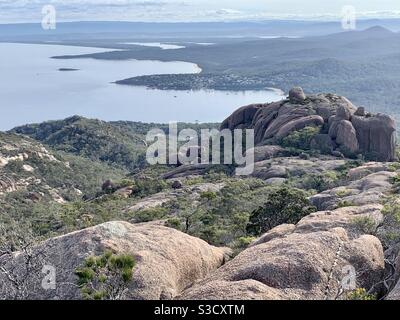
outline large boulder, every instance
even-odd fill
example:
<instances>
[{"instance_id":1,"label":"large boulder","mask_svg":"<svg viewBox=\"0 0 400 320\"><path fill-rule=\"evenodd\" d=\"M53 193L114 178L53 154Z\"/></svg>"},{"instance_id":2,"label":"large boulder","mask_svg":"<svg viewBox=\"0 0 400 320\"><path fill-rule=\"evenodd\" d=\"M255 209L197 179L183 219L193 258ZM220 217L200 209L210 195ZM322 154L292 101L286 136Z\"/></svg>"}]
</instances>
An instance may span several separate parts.
<instances>
[{"instance_id":1,"label":"large boulder","mask_svg":"<svg viewBox=\"0 0 400 320\"><path fill-rule=\"evenodd\" d=\"M290 224L282 224L272 229L268 232L252 242L250 246L256 246L270 241L277 238L283 238L289 234L293 233L296 229L296 225Z\"/></svg>"},{"instance_id":2,"label":"large boulder","mask_svg":"<svg viewBox=\"0 0 400 320\"><path fill-rule=\"evenodd\" d=\"M381 114L373 115L367 112L362 108L356 108L347 98L332 94L305 95L301 88L297 87L290 91L288 99L268 104L260 104L243 107L236 111L222 123L222 129L255 129L255 145L279 143L281 139L308 126L320 127L325 140L330 137L330 142L323 144L321 139L314 141L313 148L320 147L320 151L324 153L338 154L340 152L350 156L361 154L379 161L393 161L395 157L395 120L389 116Z\"/></svg>"},{"instance_id":3,"label":"large boulder","mask_svg":"<svg viewBox=\"0 0 400 320\"><path fill-rule=\"evenodd\" d=\"M321 116L315 115L309 115L311 116L301 117L303 118L293 120L286 124L281 127L275 136L278 141L281 139L286 137L291 133L295 131L298 131L307 127L318 127L323 125L324 124L324 120Z\"/></svg>"},{"instance_id":4,"label":"large boulder","mask_svg":"<svg viewBox=\"0 0 400 320\"><path fill-rule=\"evenodd\" d=\"M340 105L337 110L336 114L336 118L340 120L350 120L351 118L351 111L354 111L342 105Z\"/></svg>"},{"instance_id":5,"label":"large boulder","mask_svg":"<svg viewBox=\"0 0 400 320\"><path fill-rule=\"evenodd\" d=\"M359 146L357 138L356 132L350 121L346 120L342 120L338 123L337 128L336 138L335 142L346 151L347 151L354 154L359 150Z\"/></svg>"},{"instance_id":6,"label":"large boulder","mask_svg":"<svg viewBox=\"0 0 400 320\"><path fill-rule=\"evenodd\" d=\"M293 103L302 103L305 99L306 101L306 96L302 88L300 87L295 87L291 89L289 93L289 100Z\"/></svg>"},{"instance_id":7,"label":"large boulder","mask_svg":"<svg viewBox=\"0 0 400 320\"><path fill-rule=\"evenodd\" d=\"M306 106L300 105L295 106L289 103L281 105L275 118L265 130L263 140L269 140L267 139L278 140L276 136L284 126L295 121L300 120L303 118L307 118L313 114ZM295 125L291 129L297 130Z\"/></svg>"},{"instance_id":8,"label":"large boulder","mask_svg":"<svg viewBox=\"0 0 400 320\"><path fill-rule=\"evenodd\" d=\"M276 237L247 249L232 260L184 292L178 299L202 300L213 299L221 300L228 299L238 299L242 300L253 299L335 299L343 287L342 284L348 270L352 268L360 275L357 279L356 287L370 288L381 279L384 268L384 259L382 247L377 237L366 235L351 239L343 228L335 228L327 231L319 231L307 233L292 232L282 237Z\"/></svg>"},{"instance_id":9,"label":"large boulder","mask_svg":"<svg viewBox=\"0 0 400 320\"><path fill-rule=\"evenodd\" d=\"M359 144L362 153L377 161L391 161L395 160L396 134L396 127L395 120L390 116L382 114L377 114L377 115L368 117L356 116L354 115L351 120L352 124L356 131Z\"/></svg>"},{"instance_id":10,"label":"large boulder","mask_svg":"<svg viewBox=\"0 0 400 320\"><path fill-rule=\"evenodd\" d=\"M391 164L389 163L377 162L368 162L364 164L355 168L353 168L348 171L347 178L351 181L353 181L361 179L371 174L384 171L390 171Z\"/></svg>"},{"instance_id":11,"label":"large boulder","mask_svg":"<svg viewBox=\"0 0 400 320\"><path fill-rule=\"evenodd\" d=\"M391 191L393 187L391 183L391 179L397 176L397 172L382 171L370 174L361 179L352 182L346 186L343 186L331 189L310 197L310 202L320 210L331 210L336 208L339 206L361 206L369 204L379 203L383 199L384 195Z\"/></svg>"},{"instance_id":12,"label":"large boulder","mask_svg":"<svg viewBox=\"0 0 400 320\"><path fill-rule=\"evenodd\" d=\"M345 160L335 158L327 155L326 158L321 157L319 158L302 159L299 157L277 157L262 161L256 162L252 176L258 178L266 180L273 178L278 178L299 177L313 175L319 175L329 171L337 170L341 167L346 164Z\"/></svg>"},{"instance_id":13,"label":"large boulder","mask_svg":"<svg viewBox=\"0 0 400 320\"><path fill-rule=\"evenodd\" d=\"M178 295L186 288L223 264L227 250L214 247L201 240L172 229L153 224L143 224L135 225L125 222L111 222L48 240L26 252L15 253L11 259L6 259L4 255L0 262L3 268L14 276L9 277L4 272L0 272L0 299L16 298L13 278L24 285L27 295L24 299L81 299L81 292L77 285L76 269L81 267L87 257L102 254L108 250L117 253L129 254L135 257L136 265L134 269L133 280L126 295L126 299L148 300L171 299ZM46 290L42 287L42 280L46 278L42 271L45 265L56 267L56 289ZM35 261L36 265L31 265L27 274L25 268L28 261Z\"/></svg>"},{"instance_id":14,"label":"large boulder","mask_svg":"<svg viewBox=\"0 0 400 320\"><path fill-rule=\"evenodd\" d=\"M378 204L370 204L372 205L346 207L337 209L332 211L321 211L310 214L301 220L296 227L296 232L305 233L320 231L327 231L334 228L345 228L350 238L356 238L366 233L375 233L378 228L382 223L384 218L382 212L383 206ZM360 221L368 221L368 228L361 223L356 223Z\"/></svg>"},{"instance_id":15,"label":"large boulder","mask_svg":"<svg viewBox=\"0 0 400 320\"><path fill-rule=\"evenodd\" d=\"M336 146L335 142L332 140L328 134L317 134L317 135L313 137L310 143L310 145L311 149L315 150L319 150L323 153L326 154L330 154L335 150Z\"/></svg>"},{"instance_id":16,"label":"large boulder","mask_svg":"<svg viewBox=\"0 0 400 320\"><path fill-rule=\"evenodd\" d=\"M286 152L285 149L279 146L275 145L267 145L263 146L258 146L246 152L254 153L254 161L257 162L265 160L274 158L280 156L285 155Z\"/></svg>"},{"instance_id":17,"label":"large boulder","mask_svg":"<svg viewBox=\"0 0 400 320\"><path fill-rule=\"evenodd\" d=\"M389 294L387 297L387 300L400 300L400 281L399 281Z\"/></svg>"},{"instance_id":18,"label":"large boulder","mask_svg":"<svg viewBox=\"0 0 400 320\"><path fill-rule=\"evenodd\" d=\"M259 109L263 107L263 105L257 104L252 104L254 105L245 106L241 108L234 112L232 116L225 120L222 124L222 128L225 129L232 129L230 130L237 128L238 126L243 128L252 123L254 117Z\"/></svg>"}]
</instances>

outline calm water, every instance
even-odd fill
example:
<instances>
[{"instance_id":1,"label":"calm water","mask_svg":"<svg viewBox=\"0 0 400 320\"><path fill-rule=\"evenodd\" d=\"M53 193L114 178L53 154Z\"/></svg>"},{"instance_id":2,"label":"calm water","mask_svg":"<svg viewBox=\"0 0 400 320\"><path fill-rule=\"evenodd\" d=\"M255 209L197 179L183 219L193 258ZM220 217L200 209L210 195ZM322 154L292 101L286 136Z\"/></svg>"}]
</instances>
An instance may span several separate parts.
<instances>
[{"instance_id":1,"label":"calm water","mask_svg":"<svg viewBox=\"0 0 400 320\"><path fill-rule=\"evenodd\" d=\"M216 91L173 91L151 90L141 87L134 87L118 85L111 83L117 80L140 75L180 73L196 73L201 71L196 64L179 62L139 61L135 60L123 61L108 61L89 59L57 60L49 57L57 55L72 55L107 51L107 49L99 49L53 45L9 44L0 43L0 130L6 130L18 125L54 119L61 119L75 114L106 120L125 120L151 122L183 121L190 122L199 121L204 122L221 121L229 115L232 111L245 104L279 100L283 97L276 92L265 91L224 92ZM60 72L60 68L80 69L77 71Z\"/></svg>"}]
</instances>

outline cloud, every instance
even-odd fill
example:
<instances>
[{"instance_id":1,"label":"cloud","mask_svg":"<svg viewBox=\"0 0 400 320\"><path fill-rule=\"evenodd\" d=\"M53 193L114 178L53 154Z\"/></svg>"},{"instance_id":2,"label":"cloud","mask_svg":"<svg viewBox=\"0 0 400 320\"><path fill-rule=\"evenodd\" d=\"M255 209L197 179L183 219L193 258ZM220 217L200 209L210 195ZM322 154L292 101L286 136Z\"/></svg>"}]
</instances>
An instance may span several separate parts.
<instances>
[{"instance_id":1,"label":"cloud","mask_svg":"<svg viewBox=\"0 0 400 320\"><path fill-rule=\"evenodd\" d=\"M225 21L248 20L277 19L340 19L341 8L340 3L345 0L332 1L328 10L325 5L318 5L321 0L303 0L300 5L298 0L169 0L0 0L0 23L21 22L40 22L42 18L42 7L49 4L54 5L57 12L58 21L89 20L151 21ZM370 0L362 0L363 6L359 0L352 0L357 6L358 16L363 18L388 17L400 17L400 5L398 0L386 0L387 6L378 11L373 8Z\"/></svg>"},{"instance_id":2,"label":"cloud","mask_svg":"<svg viewBox=\"0 0 400 320\"><path fill-rule=\"evenodd\" d=\"M186 5L184 1L158 0L0 0L0 23L15 21L41 21L41 10L44 5L52 5L56 8L57 14L60 20L80 19L81 20L96 20L100 19L109 20L119 20L118 15L128 20L131 16L132 20L138 17L146 15L155 16L152 12L161 12L165 11L167 7L183 7Z\"/></svg>"}]
</instances>

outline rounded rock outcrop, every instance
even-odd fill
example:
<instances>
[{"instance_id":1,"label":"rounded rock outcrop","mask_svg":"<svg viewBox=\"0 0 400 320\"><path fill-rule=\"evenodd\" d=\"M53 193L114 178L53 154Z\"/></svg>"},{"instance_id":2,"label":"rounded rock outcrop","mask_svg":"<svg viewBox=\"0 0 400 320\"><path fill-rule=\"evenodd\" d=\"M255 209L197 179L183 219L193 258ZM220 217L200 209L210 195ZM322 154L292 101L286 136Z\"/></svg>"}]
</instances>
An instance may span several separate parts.
<instances>
[{"instance_id":1,"label":"rounded rock outcrop","mask_svg":"<svg viewBox=\"0 0 400 320\"><path fill-rule=\"evenodd\" d=\"M248 248L232 260L184 292L178 299L202 300L213 299L219 300L230 299L246 300L251 299L268 299L305 300L334 299L340 293L344 267L352 266L358 272L362 272L362 276L357 279L357 286L369 288L379 281L384 271L384 258L382 245L376 237L365 235L352 239L344 228L334 228L326 231L302 232L295 230L290 226L281 236L273 237L269 240Z\"/></svg>"},{"instance_id":2,"label":"rounded rock outcrop","mask_svg":"<svg viewBox=\"0 0 400 320\"><path fill-rule=\"evenodd\" d=\"M374 115L366 112L364 108L356 108L347 98L332 94L305 95L301 88L297 87L290 90L288 99L267 104L252 105L240 108L223 122L221 129L255 129L255 145L279 144L281 140L292 133L308 127L319 127L321 136L313 140L312 149L318 148L322 153L341 154L354 157L360 154L369 160L382 161L395 161L395 134L396 128L394 119L388 115L380 114Z\"/></svg>"},{"instance_id":3,"label":"rounded rock outcrop","mask_svg":"<svg viewBox=\"0 0 400 320\"><path fill-rule=\"evenodd\" d=\"M337 130L336 138L335 142L341 147L345 150L349 152L354 154L358 152L359 148L359 144L357 139L357 135L355 129L349 120L343 120L338 123Z\"/></svg>"},{"instance_id":4,"label":"rounded rock outcrop","mask_svg":"<svg viewBox=\"0 0 400 320\"><path fill-rule=\"evenodd\" d=\"M306 96L302 88L300 87L295 87L291 89L289 93L289 100L293 103L299 103L303 102L306 98Z\"/></svg>"},{"instance_id":5,"label":"rounded rock outcrop","mask_svg":"<svg viewBox=\"0 0 400 320\"><path fill-rule=\"evenodd\" d=\"M24 253L17 253L7 260L4 255L0 259L0 263L5 270L13 270L19 282L18 274L25 277L28 299L39 300L50 300L54 299L71 300L82 299L75 272L78 268L83 266L85 259L91 256L98 256L107 251L111 251L117 254L129 254L135 258L136 264L133 270L133 279L129 286L125 298L131 300L160 300L172 299L197 280L203 278L210 272L221 266L225 261L225 255L230 251L226 249L210 246L204 241L190 236L173 229L150 223L136 225L125 222L110 222L48 240L32 249L29 257ZM46 290L40 285L43 278L42 270L44 264L54 267L56 272L57 285L55 290ZM13 297L14 289L13 284L4 272L0 272L0 298L8 299ZM28 258L32 264L27 278L23 268ZM41 259L31 259L37 256Z\"/></svg>"}]
</instances>

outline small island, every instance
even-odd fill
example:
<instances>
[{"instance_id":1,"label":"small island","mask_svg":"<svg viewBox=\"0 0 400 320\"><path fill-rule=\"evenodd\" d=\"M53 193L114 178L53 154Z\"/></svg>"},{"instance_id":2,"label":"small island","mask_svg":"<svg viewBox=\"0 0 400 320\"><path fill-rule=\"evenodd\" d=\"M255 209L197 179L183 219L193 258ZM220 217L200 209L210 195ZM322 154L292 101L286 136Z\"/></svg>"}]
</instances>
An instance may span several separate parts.
<instances>
[{"instance_id":1,"label":"small island","mask_svg":"<svg viewBox=\"0 0 400 320\"><path fill-rule=\"evenodd\" d=\"M79 69L69 68L59 68L58 71L62 72L66 72L79 71Z\"/></svg>"}]
</instances>

